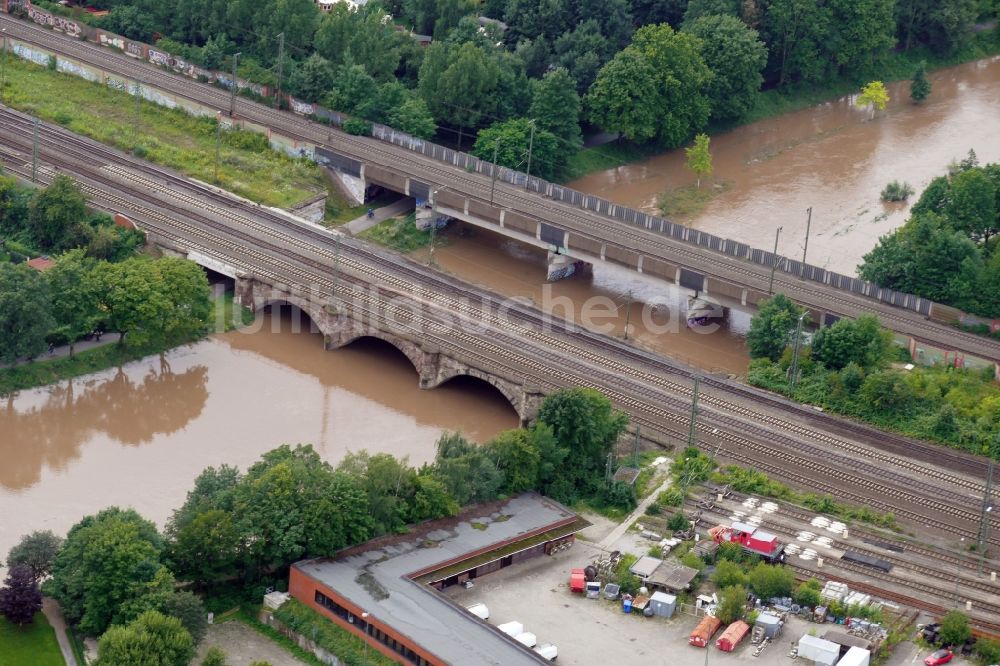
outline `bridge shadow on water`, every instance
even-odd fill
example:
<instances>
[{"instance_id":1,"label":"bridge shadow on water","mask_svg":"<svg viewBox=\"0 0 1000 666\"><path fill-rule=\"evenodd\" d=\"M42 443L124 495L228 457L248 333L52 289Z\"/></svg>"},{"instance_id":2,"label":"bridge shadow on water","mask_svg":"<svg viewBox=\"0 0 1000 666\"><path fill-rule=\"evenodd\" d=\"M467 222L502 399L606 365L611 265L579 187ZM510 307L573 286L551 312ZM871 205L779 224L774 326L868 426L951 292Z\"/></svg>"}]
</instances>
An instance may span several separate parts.
<instances>
[{"instance_id":1,"label":"bridge shadow on water","mask_svg":"<svg viewBox=\"0 0 1000 666\"><path fill-rule=\"evenodd\" d=\"M486 381L470 376L457 376L430 390L420 389L418 372L409 358L391 343L371 336L360 337L344 347L328 351L323 348L323 337L306 313L294 305L274 303L262 309L252 327L219 336L234 349L252 352L275 363L314 378L325 387L341 389L381 404L393 410L413 417L419 424L466 430L471 436L477 433L487 436L504 429L518 427L518 413L500 391Z\"/></svg>"}]
</instances>

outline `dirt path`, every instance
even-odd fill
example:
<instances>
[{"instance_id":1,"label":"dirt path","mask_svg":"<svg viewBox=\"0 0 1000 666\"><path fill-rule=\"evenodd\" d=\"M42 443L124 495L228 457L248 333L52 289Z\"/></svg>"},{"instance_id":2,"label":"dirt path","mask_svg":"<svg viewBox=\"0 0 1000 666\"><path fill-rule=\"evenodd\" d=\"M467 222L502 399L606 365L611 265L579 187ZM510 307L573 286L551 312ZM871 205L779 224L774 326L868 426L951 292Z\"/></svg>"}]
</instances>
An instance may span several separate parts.
<instances>
[{"instance_id":1,"label":"dirt path","mask_svg":"<svg viewBox=\"0 0 1000 666\"><path fill-rule=\"evenodd\" d=\"M67 666L79 666L72 649L66 631L66 623L58 603L53 599L49 597L44 597L42 611L55 632L56 637L62 654Z\"/></svg>"}]
</instances>

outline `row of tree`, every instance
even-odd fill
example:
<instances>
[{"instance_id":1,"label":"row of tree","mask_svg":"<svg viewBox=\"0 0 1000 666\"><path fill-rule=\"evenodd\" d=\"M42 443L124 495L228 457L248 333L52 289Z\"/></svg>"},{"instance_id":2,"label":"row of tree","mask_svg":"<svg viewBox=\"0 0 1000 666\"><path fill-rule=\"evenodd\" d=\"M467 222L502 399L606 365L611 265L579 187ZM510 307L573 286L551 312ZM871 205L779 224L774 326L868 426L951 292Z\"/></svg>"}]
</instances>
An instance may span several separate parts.
<instances>
[{"instance_id":1,"label":"row of tree","mask_svg":"<svg viewBox=\"0 0 1000 666\"><path fill-rule=\"evenodd\" d=\"M1000 317L1000 217L1000 164L979 165L974 152L970 151L968 158L952 166L949 174L932 180L910 212L911 216L907 223L892 233L881 238L877 246L865 256L858 270L862 277L879 285L914 294L986 317Z\"/></svg>"},{"instance_id":2,"label":"row of tree","mask_svg":"<svg viewBox=\"0 0 1000 666\"><path fill-rule=\"evenodd\" d=\"M55 253L75 248L85 248L88 255L95 258L116 261L131 255L143 242L142 233L116 226L108 215L97 213L87 211L86 201L77 183L70 176L58 175L48 187L37 189L19 184L14 177L0 175L0 234L12 259L21 261L25 258L20 250L33 254Z\"/></svg>"},{"instance_id":3,"label":"row of tree","mask_svg":"<svg viewBox=\"0 0 1000 666\"><path fill-rule=\"evenodd\" d=\"M191 340L206 331L210 319L211 307L207 277L198 265L184 259L134 257L115 263L93 259L80 250L73 250L58 257L54 266L42 274L24 264L0 263L0 361L10 363L24 357L33 358L39 355L48 343L65 342L71 345L95 330L120 333L120 344L139 347Z\"/></svg>"},{"instance_id":4,"label":"row of tree","mask_svg":"<svg viewBox=\"0 0 1000 666\"><path fill-rule=\"evenodd\" d=\"M564 501L586 498L600 501L609 494L605 465L627 421L601 394L585 388L555 393L543 402L536 427L505 432L480 447L453 433L441 437L434 462L416 469L390 455L361 452L346 456L336 468L322 460L310 445L283 446L266 453L243 473L227 465L206 468L162 532L132 509L108 508L73 525L64 541L47 531L26 535L7 557L17 594L0 593L0 610L17 623L28 622L36 611L37 585L59 601L68 620L86 634L100 636L100 663L116 664L116 655L143 655L155 647L172 656L158 664L187 664L195 645L205 633L205 609L200 599L190 591L179 591L178 582L187 581L199 589L227 580L259 581L264 575L284 576L289 565L302 558L329 555L383 534L404 532L409 524L456 514L461 506L537 489ZM634 493L610 493L633 507Z\"/></svg>"},{"instance_id":5,"label":"row of tree","mask_svg":"<svg viewBox=\"0 0 1000 666\"><path fill-rule=\"evenodd\" d=\"M152 0L100 0L112 10L101 26L144 41L161 34L160 47L210 68L226 67L228 55L242 52L240 74L263 83L276 84L280 72L284 89L302 98L429 138L440 124L462 135L498 122L519 121L513 126L493 129L490 158L499 137L517 141L525 118L533 118L572 151L580 130L567 128L585 121L640 142L657 141L666 146L679 146L711 119L740 119L752 108L762 85L784 85L799 81L818 83L840 76L869 77L894 47L928 46L940 52L952 51L970 35L977 19L997 12L990 0L748 0L489 0L386 0L355 8L340 2L323 15L310 0L186 0L166 5ZM580 100L560 108L559 133L532 112L532 84L556 69L563 69ZM532 163L554 175L565 155L544 148L551 137L539 137L544 151ZM502 148L507 166L526 166L526 149ZM434 42L426 50L396 25L433 35Z\"/></svg>"},{"instance_id":6,"label":"row of tree","mask_svg":"<svg viewBox=\"0 0 1000 666\"><path fill-rule=\"evenodd\" d=\"M783 295L779 294L762 305L752 320L747 342L752 359L748 379L750 383L790 395L799 400L914 436L937 441L980 454L1000 455L1000 389L993 380L993 367L965 370L948 367L918 367L908 371L890 368L898 353L891 336L872 315L863 315L856 320L842 319L815 332L810 343L801 342L796 356L794 340L799 318L806 312Z\"/></svg>"}]
</instances>

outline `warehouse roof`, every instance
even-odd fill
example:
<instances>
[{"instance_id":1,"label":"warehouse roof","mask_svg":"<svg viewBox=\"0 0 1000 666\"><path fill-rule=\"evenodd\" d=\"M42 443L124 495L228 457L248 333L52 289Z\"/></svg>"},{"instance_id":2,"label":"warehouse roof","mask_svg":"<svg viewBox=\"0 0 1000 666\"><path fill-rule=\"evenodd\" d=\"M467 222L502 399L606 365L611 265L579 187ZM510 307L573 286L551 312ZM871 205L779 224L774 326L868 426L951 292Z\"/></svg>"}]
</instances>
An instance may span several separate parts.
<instances>
[{"instance_id":1,"label":"warehouse roof","mask_svg":"<svg viewBox=\"0 0 1000 666\"><path fill-rule=\"evenodd\" d=\"M413 579L548 531L577 523L577 516L559 504L533 492L504 501L470 508L457 517L422 524L409 534L376 540L344 552L335 557L301 561L293 566L367 612L376 620L393 628L445 661L461 665L538 664L540 659L535 653L447 600L435 591Z\"/></svg>"}]
</instances>

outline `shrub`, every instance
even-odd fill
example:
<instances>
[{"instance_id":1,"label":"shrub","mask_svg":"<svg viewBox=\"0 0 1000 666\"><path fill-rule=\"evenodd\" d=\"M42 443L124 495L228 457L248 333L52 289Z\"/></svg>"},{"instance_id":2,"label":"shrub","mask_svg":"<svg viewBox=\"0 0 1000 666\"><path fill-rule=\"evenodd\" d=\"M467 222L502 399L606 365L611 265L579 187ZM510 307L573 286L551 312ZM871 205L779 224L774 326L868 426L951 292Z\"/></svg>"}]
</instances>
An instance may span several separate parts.
<instances>
[{"instance_id":1,"label":"shrub","mask_svg":"<svg viewBox=\"0 0 1000 666\"><path fill-rule=\"evenodd\" d=\"M656 502L664 506L673 507L682 506L684 499L684 493L678 487L671 487L659 494Z\"/></svg>"},{"instance_id":2,"label":"shrub","mask_svg":"<svg viewBox=\"0 0 1000 666\"><path fill-rule=\"evenodd\" d=\"M343 130L349 134L361 136L367 136L371 135L372 129L372 123L365 120L355 118L351 118L343 122Z\"/></svg>"},{"instance_id":3,"label":"shrub","mask_svg":"<svg viewBox=\"0 0 1000 666\"><path fill-rule=\"evenodd\" d=\"M338 656L341 662L348 666L364 664L389 665L395 662L371 650L366 650L365 642L352 634L296 600L292 599L284 603L274 613L274 617L295 632L310 637L321 647Z\"/></svg>"},{"instance_id":4,"label":"shrub","mask_svg":"<svg viewBox=\"0 0 1000 666\"><path fill-rule=\"evenodd\" d=\"M737 564L728 560L722 560L717 563L714 571L711 576L711 580L720 588L727 588L733 586L739 586L745 584L746 577L741 567Z\"/></svg>"},{"instance_id":5,"label":"shrub","mask_svg":"<svg viewBox=\"0 0 1000 666\"><path fill-rule=\"evenodd\" d=\"M882 200L892 202L905 201L910 195L914 194L914 189L908 182L901 182L894 180L886 185L881 194Z\"/></svg>"},{"instance_id":6,"label":"shrub","mask_svg":"<svg viewBox=\"0 0 1000 666\"><path fill-rule=\"evenodd\" d=\"M685 530L690 527L690 522L683 512L677 512L668 520L667 525L669 529L674 531Z\"/></svg>"}]
</instances>

